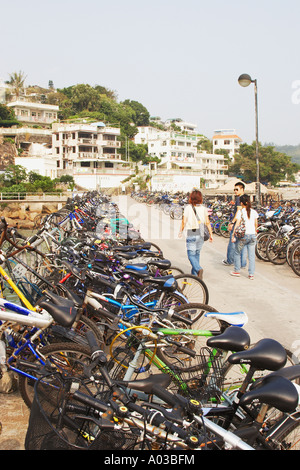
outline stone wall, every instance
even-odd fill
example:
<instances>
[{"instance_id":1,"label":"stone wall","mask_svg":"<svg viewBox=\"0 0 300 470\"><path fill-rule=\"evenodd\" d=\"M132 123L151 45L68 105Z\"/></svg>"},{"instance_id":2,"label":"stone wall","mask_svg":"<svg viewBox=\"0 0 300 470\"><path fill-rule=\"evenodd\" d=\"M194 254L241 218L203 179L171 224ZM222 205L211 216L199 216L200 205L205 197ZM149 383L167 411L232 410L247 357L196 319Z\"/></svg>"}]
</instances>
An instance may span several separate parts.
<instances>
[{"instance_id":1,"label":"stone wall","mask_svg":"<svg viewBox=\"0 0 300 470\"><path fill-rule=\"evenodd\" d=\"M49 214L58 210L59 209L58 204L47 204L49 203L31 204L12 203L8 205L4 204L0 204L0 216L5 218L9 226L28 230L34 229L36 224L35 221L40 214L44 215Z\"/></svg>"},{"instance_id":2,"label":"stone wall","mask_svg":"<svg viewBox=\"0 0 300 470\"><path fill-rule=\"evenodd\" d=\"M17 155L16 149L15 145L10 142L6 142L3 138L0 141L0 171L4 171L7 167L7 166L11 164L15 165L15 158Z\"/></svg>"}]
</instances>

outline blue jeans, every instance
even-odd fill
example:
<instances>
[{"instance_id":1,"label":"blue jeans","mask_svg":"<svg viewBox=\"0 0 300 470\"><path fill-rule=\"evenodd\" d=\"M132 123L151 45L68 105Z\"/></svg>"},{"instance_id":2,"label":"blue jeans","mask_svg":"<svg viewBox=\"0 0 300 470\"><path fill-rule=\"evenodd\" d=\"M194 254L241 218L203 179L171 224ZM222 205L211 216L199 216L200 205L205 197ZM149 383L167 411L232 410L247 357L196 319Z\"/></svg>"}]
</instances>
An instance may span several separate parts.
<instances>
[{"instance_id":1,"label":"blue jeans","mask_svg":"<svg viewBox=\"0 0 300 470\"><path fill-rule=\"evenodd\" d=\"M236 243L238 242L232 242L232 235L234 228L235 227L233 227L230 233L230 235L227 248L227 255L226 259L228 263L232 265L235 264L235 253ZM244 248L240 253L240 261L241 267L245 267L247 263L247 252Z\"/></svg>"},{"instance_id":2,"label":"blue jeans","mask_svg":"<svg viewBox=\"0 0 300 470\"><path fill-rule=\"evenodd\" d=\"M202 247L204 243L204 239L199 235L188 235L186 239L186 241L187 255L192 267L191 274L196 275L198 275L199 270L202 269L200 265L200 252Z\"/></svg>"},{"instance_id":3,"label":"blue jeans","mask_svg":"<svg viewBox=\"0 0 300 470\"><path fill-rule=\"evenodd\" d=\"M255 267L255 255L256 235L245 235L245 237L236 241L235 244L234 260L234 264L235 272L239 272L242 266L244 261L245 263L248 255L248 259L249 263L248 268L249 275L254 275Z\"/></svg>"}]
</instances>

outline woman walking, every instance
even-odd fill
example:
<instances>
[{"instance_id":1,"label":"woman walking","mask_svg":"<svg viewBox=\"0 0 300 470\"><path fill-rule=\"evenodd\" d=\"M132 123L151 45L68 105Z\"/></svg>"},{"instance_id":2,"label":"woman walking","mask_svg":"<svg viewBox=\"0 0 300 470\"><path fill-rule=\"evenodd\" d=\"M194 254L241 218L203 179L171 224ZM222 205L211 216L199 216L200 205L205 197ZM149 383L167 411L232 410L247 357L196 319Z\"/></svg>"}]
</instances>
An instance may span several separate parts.
<instances>
[{"instance_id":1,"label":"woman walking","mask_svg":"<svg viewBox=\"0 0 300 470\"><path fill-rule=\"evenodd\" d=\"M240 198L240 202L242 210L237 213L237 219L232 236L232 242L235 242L234 265L234 271L230 273L233 276L240 276L241 262L241 258L245 259L246 252L248 256L248 271L250 280L254 280L255 262L255 252L256 238L258 223L258 213L253 209L251 207L250 197L247 195L242 195ZM235 233L242 221L245 223L245 234L243 238L236 238Z\"/></svg>"},{"instance_id":2,"label":"woman walking","mask_svg":"<svg viewBox=\"0 0 300 470\"><path fill-rule=\"evenodd\" d=\"M191 274L198 276L202 279L203 277L203 269L200 264L200 254L204 241L204 234L200 224L203 224L207 226L209 233L209 241L212 242L212 230L208 215L207 209L203 204L203 197L201 191L197 190L193 190L190 195L189 200L189 204L185 207L181 225L179 234L180 238L184 229L187 229L186 240L187 255L192 267Z\"/></svg>"}]
</instances>

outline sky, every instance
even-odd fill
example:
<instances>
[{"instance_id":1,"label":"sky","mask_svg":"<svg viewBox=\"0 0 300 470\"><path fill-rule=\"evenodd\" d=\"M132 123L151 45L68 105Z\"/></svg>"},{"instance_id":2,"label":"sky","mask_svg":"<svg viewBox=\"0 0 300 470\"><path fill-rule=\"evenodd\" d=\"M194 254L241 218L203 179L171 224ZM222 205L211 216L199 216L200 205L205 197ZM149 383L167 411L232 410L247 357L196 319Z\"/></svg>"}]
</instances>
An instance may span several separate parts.
<instances>
[{"instance_id":1,"label":"sky","mask_svg":"<svg viewBox=\"0 0 300 470\"><path fill-rule=\"evenodd\" d=\"M46 2L39 0L11 0L0 5L0 80L8 80L11 73L21 71L26 75L26 85L39 85L46 88L50 79L58 89L81 83L104 86L115 91L119 102L128 99L138 101L147 108L151 116L158 116L162 119L178 118L197 125L197 131L211 139L216 129L235 129L244 142L250 143L255 140L254 84L244 89L238 83L238 77L245 72L258 82L258 137L260 142L278 145L300 145L300 51L299 30L300 0L215 0L211 2L200 0L153 0L149 1L127 0L53 0Z\"/></svg>"}]
</instances>

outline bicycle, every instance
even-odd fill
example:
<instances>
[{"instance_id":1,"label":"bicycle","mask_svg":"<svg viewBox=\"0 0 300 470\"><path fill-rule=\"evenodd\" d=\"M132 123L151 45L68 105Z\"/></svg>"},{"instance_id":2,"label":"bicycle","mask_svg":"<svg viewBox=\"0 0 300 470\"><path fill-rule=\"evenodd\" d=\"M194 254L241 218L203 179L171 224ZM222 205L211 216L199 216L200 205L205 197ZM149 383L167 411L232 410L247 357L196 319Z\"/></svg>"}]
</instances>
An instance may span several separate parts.
<instances>
[{"instance_id":1,"label":"bicycle","mask_svg":"<svg viewBox=\"0 0 300 470\"><path fill-rule=\"evenodd\" d=\"M91 346L93 361L91 367L86 370L86 380L79 380L75 377L63 375L45 375L35 386L34 403L31 412L28 430L24 447L28 450L49 449L88 450L122 450L179 449L192 449L219 448L212 442L207 442L206 430L210 430L223 446L224 441L232 448L248 450L253 449L239 438L203 417L199 418L200 423L195 426L191 423L187 426L183 419L171 410L146 406L133 400L126 392L123 387L114 383L111 378L106 367L106 360L100 348ZM163 394L164 389L158 386L158 379L163 385L168 382L159 376L154 376L144 381L135 382L135 388L145 388L149 394L158 391ZM179 401L175 395L167 394L168 398L172 397L172 407L176 404L185 415L187 411L193 414L202 410L192 401ZM95 394L95 382L97 382L97 367L106 385L109 395L105 401L102 395ZM114 393L114 401L108 399ZM92 381L92 389L88 388Z\"/></svg>"},{"instance_id":2,"label":"bicycle","mask_svg":"<svg viewBox=\"0 0 300 470\"><path fill-rule=\"evenodd\" d=\"M239 404L251 416L251 408L256 401L261 402L260 411L254 416L246 429L240 426L234 432L216 424L216 416L221 416L220 408L208 417L203 415L204 410L200 403L169 392L165 389L169 379L158 374L146 379L128 382L115 382L108 371L106 357L100 349L89 340L93 362L85 371L85 377L78 378L71 375L45 375L35 386L34 406L32 408L25 445L27 450L47 449L118 450L138 450L207 449L231 449L252 450L262 448L267 450L286 449L296 444L292 437L293 427L281 418L269 429L265 430L258 426L276 394L281 390L284 394L277 408L292 413L298 402L298 395L294 385L288 380L279 376L265 378L254 391L241 393ZM160 405L148 401L142 402L132 398L132 390L145 391L148 396L156 396L162 401ZM273 362L273 367L278 368L285 356L280 354ZM105 385L106 390L103 396L103 386L98 393L97 388L99 378ZM262 362L262 354L257 356L252 352L252 361ZM254 447L246 442L254 439Z\"/></svg>"},{"instance_id":3,"label":"bicycle","mask_svg":"<svg viewBox=\"0 0 300 470\"><path fill-rule=\"evenodd\" d=\"M66 367L79 367L89 357L89 353L85 336L85 331L80 344L72 341L64 342L60 342L56 340L52 343L53 333L51 326L55 323L63 328L69 329L76 322L77 310L71 302L59 306L51 303L44 303L43 307L37 312L0 298L0 335L2 348L6 353L6 360L5 365L9 371L18 374L19 380L19 389L22 397L27 406L30 407L32 400L32 385L37 378L34 374L33 362L37 362L43 367L48 359L58 369ZM97 329L93 333L96 338L95 333L97 334Z\"/></svg>"}]
</instances>

